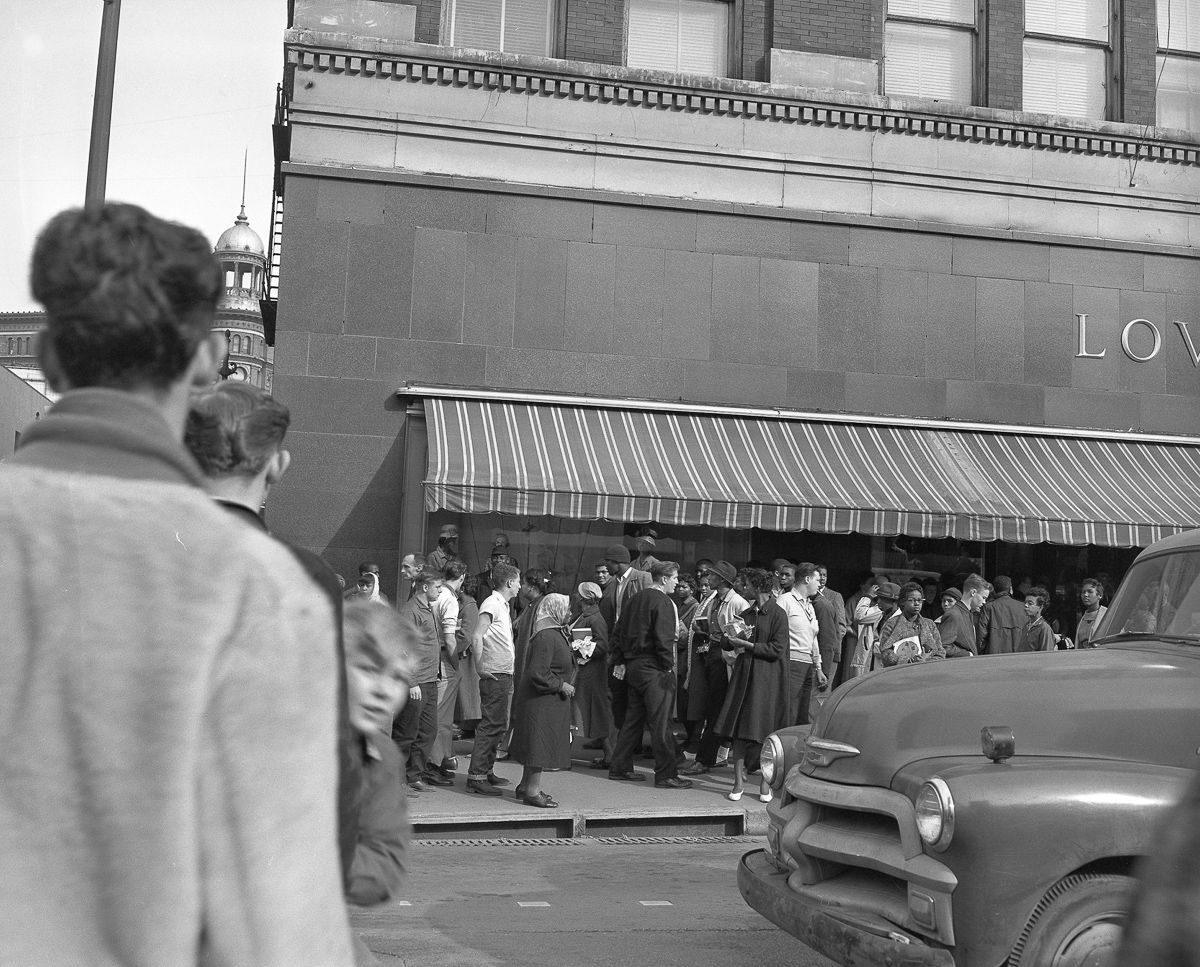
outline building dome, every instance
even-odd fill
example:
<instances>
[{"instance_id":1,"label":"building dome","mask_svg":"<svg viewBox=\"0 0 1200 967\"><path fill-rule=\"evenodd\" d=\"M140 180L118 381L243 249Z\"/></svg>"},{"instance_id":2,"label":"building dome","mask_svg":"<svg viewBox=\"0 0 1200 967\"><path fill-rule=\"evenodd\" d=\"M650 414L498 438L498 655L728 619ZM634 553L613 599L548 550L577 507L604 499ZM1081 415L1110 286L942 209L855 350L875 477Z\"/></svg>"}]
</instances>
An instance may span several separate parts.
<instances>
[{"instance_id":1,"label":"building dome","mask_svg":"<svg viewBox=\"0 0 1200 967\"><path fill-rule=\"evenodd\" d=\"M246 252L265 258L265 247L259 235L251 228L243 206L233 225L222 233L218 240L214 251L218 254L229 252L239 253Z\"/></svg>"}]
</instances>

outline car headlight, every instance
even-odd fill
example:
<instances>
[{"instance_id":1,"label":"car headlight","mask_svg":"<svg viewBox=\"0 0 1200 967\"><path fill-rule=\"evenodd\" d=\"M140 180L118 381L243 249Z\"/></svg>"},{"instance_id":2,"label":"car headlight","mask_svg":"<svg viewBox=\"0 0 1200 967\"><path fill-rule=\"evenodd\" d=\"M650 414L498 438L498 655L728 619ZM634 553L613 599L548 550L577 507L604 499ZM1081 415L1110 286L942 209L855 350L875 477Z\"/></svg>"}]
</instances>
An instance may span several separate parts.
<instances>
[{"instance_id":1,"label":"car headlight","mask_svg":"<svg viewBox=\"0 0 1200 967\"><path fill-rule=\"evenodd\" d=\"M777 789L782 786L785 771L784 754L782 744L776 734L770 734L763 743L760 754L761 774L764 781L771 787Z\"/></svg>"},{"instance_id":2,"label":"car headlight","mask_svg":"<svg viewBox=\"0 0 1200 967\"><path fill-rule=\"evenodd\" d=\"M954 807L953 798L946 782L938 777L933 777L922 784L915 801L915 810L917 827L921 839L935 851L943 851L949 846L954 832Z\"/></svg>"}]
</instances>

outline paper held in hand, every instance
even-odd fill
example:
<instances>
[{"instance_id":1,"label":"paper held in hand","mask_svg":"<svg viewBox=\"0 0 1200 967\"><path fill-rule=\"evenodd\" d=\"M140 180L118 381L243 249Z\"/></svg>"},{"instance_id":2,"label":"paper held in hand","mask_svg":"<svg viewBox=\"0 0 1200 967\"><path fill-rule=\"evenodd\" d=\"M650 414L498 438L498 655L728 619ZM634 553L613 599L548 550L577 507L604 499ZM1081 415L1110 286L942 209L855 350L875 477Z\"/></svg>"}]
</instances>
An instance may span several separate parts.
<instances>
[{"instance_id":1,"label":"paper held in hand","mask_svg":"<svg viewBox=\"0 0 1200 967\"><path fill-rule=\"evenodd\" d=\"M571 646L578 656L580 665L590 660L594 652L595 644L590 628L572 628L571 632L573 640Z\"/></svg>"}]
</instances>

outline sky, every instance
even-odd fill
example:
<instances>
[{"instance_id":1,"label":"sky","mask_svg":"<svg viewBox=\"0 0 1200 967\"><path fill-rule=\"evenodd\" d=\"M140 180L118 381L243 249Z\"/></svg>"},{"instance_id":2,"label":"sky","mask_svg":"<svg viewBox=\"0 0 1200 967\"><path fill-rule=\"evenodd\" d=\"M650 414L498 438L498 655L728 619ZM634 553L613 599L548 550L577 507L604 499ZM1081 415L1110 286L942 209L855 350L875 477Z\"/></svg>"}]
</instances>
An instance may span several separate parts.
<instances>
[{"instance_id":1,"label":"sky","mask_svg":"<svg viewBox=\"0 0 1200 967\"><path fill-rule=\"evenodd\" d=\"M106 198L136 203L159 215L199 228L213 243L238 215L242 194L244 152L248 152L245 208L252 228L268 242L273 166L271 135L276 85L281 81L287 0L121 0ZM0 37L0 265L0 312L38 308L28 289L29 257L38 231L58 210L83 204L103 0L5 0Z\"/></svg>"}]
</instances>

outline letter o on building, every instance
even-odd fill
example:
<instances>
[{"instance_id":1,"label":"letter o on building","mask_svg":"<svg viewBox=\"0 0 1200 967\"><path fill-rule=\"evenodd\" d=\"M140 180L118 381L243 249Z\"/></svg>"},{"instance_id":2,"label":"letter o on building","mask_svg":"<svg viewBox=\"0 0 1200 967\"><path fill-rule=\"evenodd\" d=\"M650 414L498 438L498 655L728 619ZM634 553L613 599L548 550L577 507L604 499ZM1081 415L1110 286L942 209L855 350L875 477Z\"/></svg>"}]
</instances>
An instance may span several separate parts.
<instances>
[{"instance_id":1,"label":"letter o on building","mask_svg":"<svg viewBox=\"0 0 1200 967\"><path fill-rule=\"evenodd\" d=\"M1160 331L1154 323L1146 319L1134 319L1127 323L1122 331L1121 340L1122 349L1129 358L1135 361L1143 362L1151 360L1157 356L1161 349L1162 339ZM1152 350L1146 355L1136 355L1130 345L1130 335L1132 330L1139 325L1147 327L1153 335Z\"/></svg>"}]
</instances>

